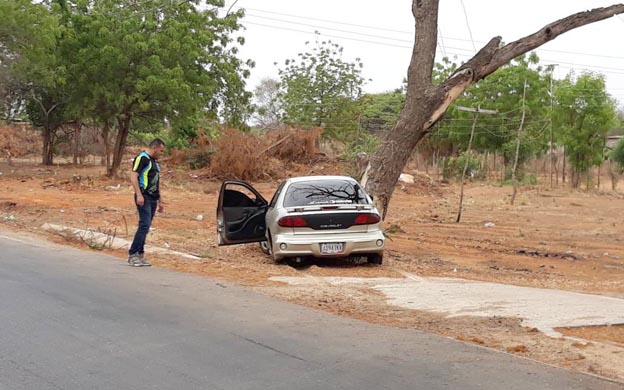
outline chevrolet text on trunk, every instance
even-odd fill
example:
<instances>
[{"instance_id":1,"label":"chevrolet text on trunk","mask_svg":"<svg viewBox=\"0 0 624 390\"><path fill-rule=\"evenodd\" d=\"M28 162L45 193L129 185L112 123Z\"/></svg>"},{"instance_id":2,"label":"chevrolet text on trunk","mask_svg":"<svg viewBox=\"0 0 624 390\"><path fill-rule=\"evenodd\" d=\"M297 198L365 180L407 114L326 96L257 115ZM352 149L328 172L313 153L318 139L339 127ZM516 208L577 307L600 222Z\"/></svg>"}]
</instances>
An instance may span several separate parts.
<instances>
[{"instance_id":1,"label":"chevrolet text on trunk","mask_svg":"<svg viewBox=\"0 0 624 390\"><path fill-rule=\"evenodd\" d=\"M354 178L342 176L310 176L291 178L281 183L269 203L247 182L230 180L223 182L220 192L217 213L218 244L222 246L258 242L265 253L272 257L274 261L292 264L302 263L304 259L318 258L365 257L370 264L382 264L385 239L381 226L381 219L372 199Z\"/></svg>"}]
</instances>

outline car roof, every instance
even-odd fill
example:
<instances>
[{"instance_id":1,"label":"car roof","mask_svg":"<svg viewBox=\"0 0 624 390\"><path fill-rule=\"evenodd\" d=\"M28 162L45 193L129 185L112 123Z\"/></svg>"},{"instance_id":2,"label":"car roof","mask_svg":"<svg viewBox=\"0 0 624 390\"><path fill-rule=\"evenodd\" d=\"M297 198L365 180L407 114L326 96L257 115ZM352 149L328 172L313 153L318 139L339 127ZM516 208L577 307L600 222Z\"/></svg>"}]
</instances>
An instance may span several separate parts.
<instances>
[{"instance_id":1,"label":"car roof","mask_svg":"<svg viewBox=\"0 0 624 390\"><path fill-rule=\"evenodd\" d=\"M354 178L347 176L325 175L318 175L316 176L306 176L289 178L287 181L289 183L294 183L308 181L314 181L335 180L343 180L351 182L358 182Z\"/></svg>"}]
</instances>

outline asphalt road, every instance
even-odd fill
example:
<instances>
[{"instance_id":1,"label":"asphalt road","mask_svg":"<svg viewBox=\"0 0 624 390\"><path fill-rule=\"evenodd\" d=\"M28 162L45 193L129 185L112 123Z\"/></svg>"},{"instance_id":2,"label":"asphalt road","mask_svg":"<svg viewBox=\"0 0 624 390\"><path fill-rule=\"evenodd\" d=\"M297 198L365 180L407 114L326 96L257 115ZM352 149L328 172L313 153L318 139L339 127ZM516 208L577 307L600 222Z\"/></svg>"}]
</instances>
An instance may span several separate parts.
<instances>
[{"instance_id":1,"label":"asphalt road","mask_svg":"<svg viewBox=\"0 0 624 390\"><path fill-rule=\"evenodd\" d=\"M377 326L274 300L235 286L204 278L159 269L133 268L110 256L47 244L0 231L0 390L77 389L228 389L362 389L624 389L622 385L566 370L553 368L516 357L416 331Z\"/></svg>"}]
</instances>

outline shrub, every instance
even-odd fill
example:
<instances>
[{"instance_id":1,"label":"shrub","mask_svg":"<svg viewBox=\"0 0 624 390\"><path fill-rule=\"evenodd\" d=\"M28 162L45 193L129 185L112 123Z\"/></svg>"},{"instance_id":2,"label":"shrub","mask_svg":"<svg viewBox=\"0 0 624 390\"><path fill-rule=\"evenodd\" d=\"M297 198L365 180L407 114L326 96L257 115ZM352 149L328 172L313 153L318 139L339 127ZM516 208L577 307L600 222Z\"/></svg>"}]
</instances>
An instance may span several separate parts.
<instances>
[{"instance_id":1,"label":"shrub","mask_svg":"<svg viewBox=\"0 0 624 390\"><path fill-rule=\"evenodd\" d=\"M5 157L9 159L12 157L19 157L41 153L42 143L40 134L41 133L27 126L16 125L12 126L2 126L0 129L0 157Z\"/></svg>"},{"instance_id":2,"label":"shrub","mask_svg":"<svg viewBox=\"0 0 624 390\"><path fill-rule=\"evenodd\" d=\"M484 173L483 171L481 162L478 156L477 156L464 153L459 156L446 159L443 166L443 177L446 181L452 179L450 178L461 179L462 174L467 161L468 164L466 172L466 177L470 179L482 178Z\"/></svg>"}]
</instances>

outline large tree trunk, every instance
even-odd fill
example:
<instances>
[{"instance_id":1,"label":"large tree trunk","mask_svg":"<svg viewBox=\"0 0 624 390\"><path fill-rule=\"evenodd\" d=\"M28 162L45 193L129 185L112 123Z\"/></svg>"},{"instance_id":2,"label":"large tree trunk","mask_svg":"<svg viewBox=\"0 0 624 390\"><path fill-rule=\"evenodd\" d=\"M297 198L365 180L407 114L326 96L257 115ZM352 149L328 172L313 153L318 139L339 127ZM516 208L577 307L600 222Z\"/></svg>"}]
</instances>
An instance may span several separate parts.
<instances>
[{"instance_id":1,"label":"large tree trunk","mask_svg":"<svg viewBox=\"0 0 624 390\"><path fill-rule=\"evenodd\" d=\"M107 176L112 177L116 176L120 166L124 151L125 151L126 143L129 132L130 117L127 115L122 117L118 118L118 126L119 128L113 152L113 159L111 167L108 170Z\"/></svg>"},{"instance_id":2,"label":"large tree trunk","mask_svg":"<svg viewBox=\"0 0 624 390\"><path fill-rule=\"evenodd\" d=\"M78 165L81 148L81 130L82 126L80 122L75 122L77 123L73 124L74 129L73 134L73 163L74 165Z\"/></svg>"},{"instance_id":3,"label":"large tree trunk","mask_svg":"<svg viewBox=\"0 0 624 390\"><path fill-rule=\"evenodd\" d=\"M102 136L104 143L104 159L106 166L107 172L110 170L111 166L111 159L110 136L110 126L108 120L103 123L104 124L102 132Z\"/></svg>"},{"instance_id":4,"label":"large tree trunk","mask_svg":"<svg viewBox=\"0 0 624 390\"><path fill-rule=\"evenodd\" d=\"M439 0L412 0L412 12L415 18L415 41L408 73L408 80L406 101L396 126L388 133L381 147L372 157L362 179L363 184L369 193L374 196L376 204L384 219L396 183L412 152L417 145L446 111L452 102L456 99L470 86L520 55L528 52L555 38L561 34L578 27L605 19L624 12L624 4L620 4L578 13L559 20L544 27L535 33L501 47L501 37L495 37L471 59L463 65L441 85L435 87L432 83L432 73L437 42L437 24Z\"/></svg>"},{"instance_id":5,"label":"large tree trunk","mask_svg":"<svg viewBox=\"0 0 624 390\"><path fill-rule=\"evenodd\" d=\"M54 104L49 108L46 108L43 102L39 99L33 94L33 98L38 104L41 109L45 119L43 130L42 164L48 166L53 164L53 148L56 136L57 127L51 125L50 120L50 114L58 107L58 103Z\"/></svg>"},{"instance_id":6,"label":"large tree trunk","mask_svg":"<svg viewBox=\"0 0 624 390\"><path fill-rule=\"evenodd\" d=\"M53 165L53 154L54 134L53 130L46 126L43 130L43 139L42 160L42 164L48 166Z\"/></svg>"}]
</instances>

